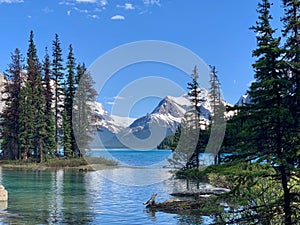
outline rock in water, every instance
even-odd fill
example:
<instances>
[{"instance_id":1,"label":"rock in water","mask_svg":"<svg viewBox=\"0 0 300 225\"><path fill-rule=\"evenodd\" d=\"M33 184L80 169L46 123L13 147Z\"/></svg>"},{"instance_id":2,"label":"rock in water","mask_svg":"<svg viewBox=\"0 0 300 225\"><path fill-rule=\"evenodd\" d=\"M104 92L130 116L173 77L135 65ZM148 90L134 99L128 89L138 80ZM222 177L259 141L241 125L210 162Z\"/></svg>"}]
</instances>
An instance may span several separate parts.
<instances>
[{"instance_id":1,"label":"rock in water","mask_svg":"<svg viewBox=\"0 0 300 225\"><path fill-rule=\"evenodd\" d=\"M6 191L3 185L0 185L0 202L7 201L8 199L8 194L7 189Z\"/></svg>"}]
</instances>

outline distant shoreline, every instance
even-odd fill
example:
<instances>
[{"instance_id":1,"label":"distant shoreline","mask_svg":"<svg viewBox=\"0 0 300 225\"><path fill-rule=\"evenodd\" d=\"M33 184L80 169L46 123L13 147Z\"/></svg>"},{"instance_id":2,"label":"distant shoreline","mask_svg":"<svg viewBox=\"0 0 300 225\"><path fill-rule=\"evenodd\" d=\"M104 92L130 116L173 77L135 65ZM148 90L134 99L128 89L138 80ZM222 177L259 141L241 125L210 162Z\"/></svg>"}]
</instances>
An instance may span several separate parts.
<instances>
[{"instance_id":1,"label":"distant shoreline","mask_svg":"<svg viewBox=\"0 0 300 225\"><path fill-rule=\"evenodd\" d=\"M88 159L82 158L59 159L49 159L48 161L39 163L35 162L26 161L12 160L0 160L0 167L4 169L8 170L41 171L50 170L65 169L69 170L88 171L93 171L101 169L110 168L118 166L118 163L114 161L101 158L88 157Z\"/></svg>"}]
</instances>

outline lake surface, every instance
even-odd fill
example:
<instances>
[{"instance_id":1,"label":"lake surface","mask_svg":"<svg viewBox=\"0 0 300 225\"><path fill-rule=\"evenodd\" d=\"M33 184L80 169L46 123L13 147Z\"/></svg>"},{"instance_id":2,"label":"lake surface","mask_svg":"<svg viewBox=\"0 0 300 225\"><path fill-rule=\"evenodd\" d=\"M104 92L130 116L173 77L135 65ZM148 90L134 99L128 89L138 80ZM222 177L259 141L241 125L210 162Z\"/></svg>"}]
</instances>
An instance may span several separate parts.
<instances>
[{"instance_id":1,"label":"lake surface","mask_svg":"<svg viewBox=\"0 0 300 225\"><path fill-rule=\"evenodd\" d=\"M3 212L7 213L10 216L0 217L0 224L133 224L208 224L212 221L207 217L203 217L183 216L159 212L155 213L149 212L142 203L149 199L154 192L158 194L157 201L160 202L170 198L169 194L176 191L186 189L186 183L182 181L172 179L168 169L164 168L160 162L170 155L169 151L140 151L135 154L131 151L125 151L121 152L114 151L115 157L123 157L121 161L128 166L106 169L100 172L96 171L86 172L73 171L60 169L55 171L15 171L0 169L0 183L4 185L9 193L9 198L8 205L0 204ZM99 151L92 154L103 154ZM204 187L208 186L205 184L200 184Z\"/></svg>"}]
</instances>

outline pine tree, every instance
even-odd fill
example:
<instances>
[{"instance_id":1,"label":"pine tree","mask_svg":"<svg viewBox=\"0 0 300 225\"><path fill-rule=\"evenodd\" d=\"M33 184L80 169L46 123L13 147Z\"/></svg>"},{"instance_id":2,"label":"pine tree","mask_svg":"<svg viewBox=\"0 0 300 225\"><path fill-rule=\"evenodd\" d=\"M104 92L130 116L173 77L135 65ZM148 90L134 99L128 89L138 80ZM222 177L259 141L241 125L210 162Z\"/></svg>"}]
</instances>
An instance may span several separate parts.
<instances>
[{"instance_id":1,"label":"pine tree","mask_svg":"<svg viewBox=\"0 0 300 225\"><path fill-rule=\"evenodd\" d=\"M195 66L193 70L193 73L191 74L192 82L189 82L187 87L189 91L188 95L190 98L190 99L192 106L192 110L196 110L197 114L198 112L198 117L200 117L200 106L201 100L199 96L200 95L200 91L199 87L198 78L199 78L197 66Z\"/></svg>"},{"instance_id":2,"label":"pine tree","mask_svg":"<svg viewBox=\"0 0 300 225\"><path fill-rule=\"evenodd\" d=\"M244 116L242 131L245 141L241 144L242 151L239 157L249 164L254 162L267 164L271 166L275 174L264 175L264 179L270 179L277 182L282 187L283 196L277 196L269 202L255 202L255 205L251 205L245 210L253 219L253 212L258 213L254 215L261 223L270 224L272 220L279 216L284 217L284 224L292 224L292 219L293 209L292 205L293 197L293 186L291 186L291 175L295 166L295 162L290 158L295 155L290 147L290 142L289 135L291 134L292 118L290 108L287 104L287 100L290 95L290 89L291 85L282 60L283 51L280 47L280 38L274 38L275 30L271 28L270 21L272 17L270 14L270 4L268 0L263 0L258 5L259 20L252 29L257 33L257 48L253 52L253 56L256 57L256 61L253 65L255 72L255 80L252 84L248 93L251 97L251 104L245 105L239 113L240 118ZM251 173L243 178L248 185L246 189L251 190L255 187L254 177L256 172ZM265 185L266 193L273 187ZM275 218L270 217L272 214Z\"/></svg>"},{"instance_id":3,"label":"pine tree","mask_svg":"<svg viewBox=\"0 0 300 225\"><path fill-rule=\"evenodd\" d=\"M91 106L91 104L95 101L97 94L96 90L93 88L94 82L91 76L87 71L84 64L82 65L79 64L77 67L77 71L76 78L77 85L75 97L73 103L74 104L73 109L73 126L74 134L76 138L78 149L77 155L81 156L85 151L90 149L89 143L92 141L92 133L97 129L94 127L95 119Z\"/></svg>"},{"instance_id":4,"label":"pine tree","mask_svg":"<svg viewBox=\"0 0 300 225\"><path fill-rule=\"evenodd\" d=\"M36 78L37 85L34 94L34 98L33 98L36 109L35 107L35 138L37 150L37 152L39 156L39 160L40 162L44 161L44 156L48 154L47 148L46 150L45 147L45 140L48 139L48 135L46 128L49 124L45 123L47 122L45 114L45 103L44 88L42 84L41 72L40 71L38 75L37 73L37 80Z\"/></svg>"},{"instance_id":5,"label":"pine tree","mask_svg":"<svg viewBox=\"0 0 300 225\"><path fill-rule=\"evenodd\" d=\"M199 162L200 138L200 104L202 101L200 98L200 92L198 80L199 77L197 67L196 65L193 70L193 73L191 74L192 82L188 83L188 87L187 87L189 91L188 96L190 97L191 107L192 105L192 110L186 114L191 116L189 124L190 128L188 129L194 134L194 129L198 135L197 137L194 136L194 143L196 140L197 144L190 158L186 164L185 169L196 168L200 167L199 166ZM196 117L194 117L195 112L196 113Z\"/></svg>"},{"instance_id":6,"label":"pine tree","mask_svg":"<svg viewBox=\"0 0 300 225\"><path fill-rule=\"evenodd\" d=\"M210 88L209 92L210 100L210 104L212 108L212 117L217 116L220 110L220 107L222 103L221 98L220 83L217 75L216 68L213 66L211 66L210 81Z\"/></svg>"},{"instance_id":7,"label":"pine tree","mask_svg":"<svg viewBox=\"0 0 300 225\"><path fill-rule=\"evenodd\" d=\"M18 132L20 142L19 143L22 154L22 159L26 160L31 157L33 148L34 148L34 129L33 125L32 120L34 117L33 100L31 96L31 88L29 82L25 82L24 88L23 86L19 97L20 105L20 112L19 121L20 127L19 134Z\"/></svg>"},{"instance_id":8,"label":"pine tree","mask_svg":"<svg viewBox=\"0 0 300 225\"><path fill-rule=\"evenodd\" d=\"M63 101L62 96L63 98L63 88L62 86L64 82L64 72L62 53L61 45L60 43L58 34L55 34L55 39L52 44L52 48L53 52L52 54L53 58L52 65L52 78L54 82L54 112L55 134L55 145L56 143L55 151L56 155L58 153L58 149L59 145L61 130L61 126L60 122L62 119Z\"/></svg>"},{"instance_id":9,"label":"pine tree","mask_svg":"<svg viewBox=\"0 0 300 225\"><path fill-rule=\"evenodd\" d=\"M21 150L19 147L19 139L18 134L20 129L19 126L19 122L20 104L19 100L21 91L23 74L24 67L23 63L24 61L20 51L17 48L14 53L11 57L12 62L9 65L7 70L5 74L5 78L7 82L4 89L4 95L5 107L1 115L1 139L2 137L1 147L4 158L11 159L21 159L22 155Z\"/></svg>"},{"instance_id":10,"label":"pine tree","mask_svg":"<svg viewBox=\"0 0 300 225\"><path fill-rule=\"evenodd\" d=\"M210 129L212 129L213 130L211 139L212 137L214 140L223 139L225 130L225 120L224 116L225 108L222 102L221 95L220 84L215 67L211 67L210 80L210 88L209 93L210 101L210 105L212 109L212 114L210 118L211 122ZM209 152L213 154L214 156L214 163L220 162L220 154L219 143L216 141L212 142L209 143L211 143L208 147Z\"/></svg>"},{"instance_id":11,"label":"pine tree","mask_svg":"<svg viewBox=\"0 0 300 225\"><path fill-rule=\"evenodd\" d=\"M46 47L46 53L43 64L43 71L44 75L43 82L44 86L45 106L45 121L47 125L45 129L46 129L45 146L45 151L52 155L54 154L55 146L55 134L54 119L54 115L52 107L53 101L53 96L51 82L51 72L50 65L51 65L49 56Z\"/></svg>"},{"instance_id":12,"label":"pine tree","mask_svg":"<svg viewBox=\"0 0 300 225\"><path fill-rule=\"evenodd\" d=\"M299 148L300 144L300 33L299 35L300 27L300 0L283 0L283 4L285 12L285 14L282 20L284 25L283 34L285 38L285 56L283 57L287 70L290 79L293 84L291 87L291 93L289 101L294 122L294 131L291 137L292 142L295 144L291 147L298 151L298 166L300 169L300 152Z\"/></svg>"},{"instance_id":13,"label":"pine tree","mask_svg":"<svg viewBox=\"0 0 300 225\"><path fill-rule=\"evenodd\" d=\"M69 52L67 62L67 78L65 82L64 93L65 91L65 103L64 107L65 107L66 114L63 118L67 121L64 121L64 126L67 126L66 129L64 128L64 135L66 135L70 137L69 139L65 139L65 141L67 140L71 140L69 141L71 142L66 145L71 145L70 149L71 149L73 156L74 156L76 152L78 152L75 138L73 130L73 117L72 113L73 109L73 102L76 88L75 85L75 74L76 64L73 52L73 51L72 45L69 46ZM65 133L66 131L70 132L69 134Z\"/></svg>"},{"instance_id":14,"label":"pine tree","mask_svg":"<svg viewBox=\"0 0 300 225\"><path fill-rule=\"evenodd\" d=\"M41 73L41 65L38 58L36 49L33 38L34 38L33 31L30 31L29 46L27 53L27 79L25 84L25 88L27 89L25 93L27 94L24 99L26 101L25 104L29 105L33 113L28 114L26 119L22 119L28 123L23 125L27 127L27 131L31 133L26 135L34 136L32 148L34 155L39 161L43 161L43 155L45 154L44 143L45 136L47 135L45 129L46 125L45 116L45 104L44 89L42 84Z\"/></svg>"}]
</instances>

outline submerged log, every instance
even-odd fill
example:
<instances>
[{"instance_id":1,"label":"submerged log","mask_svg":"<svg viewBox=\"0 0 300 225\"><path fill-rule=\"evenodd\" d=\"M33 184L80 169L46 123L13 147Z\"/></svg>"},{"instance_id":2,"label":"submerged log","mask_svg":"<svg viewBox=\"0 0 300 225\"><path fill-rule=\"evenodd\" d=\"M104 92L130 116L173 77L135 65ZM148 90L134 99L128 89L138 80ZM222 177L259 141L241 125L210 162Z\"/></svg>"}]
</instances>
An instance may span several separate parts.
<instances>
[{"instance_id":1,"label":"submerged log","mask_svg":"<svg viewBox=\"0 0 300 225\"><path fill-rule=\"evenodd\" d=\"M146 208L149 208L155 205L155 199L157 195L157 193L153 194L149 200L143 203L145 205L147 205Z\"/></svg>"}]
</instances>

